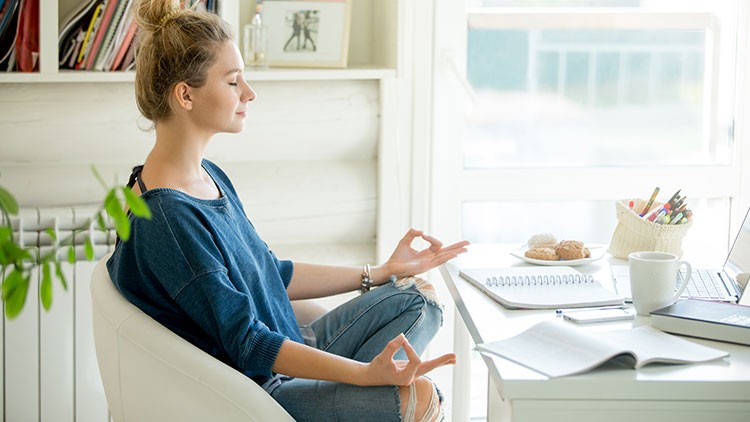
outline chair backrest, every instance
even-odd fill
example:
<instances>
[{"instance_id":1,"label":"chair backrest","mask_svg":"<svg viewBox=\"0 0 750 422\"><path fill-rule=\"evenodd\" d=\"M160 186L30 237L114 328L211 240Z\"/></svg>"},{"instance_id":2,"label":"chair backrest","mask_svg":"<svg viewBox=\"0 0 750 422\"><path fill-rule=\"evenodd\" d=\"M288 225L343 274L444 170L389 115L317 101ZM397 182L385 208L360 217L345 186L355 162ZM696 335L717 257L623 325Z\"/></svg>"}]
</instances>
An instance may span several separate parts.
<instances>
[{"instance_id":1,"label":"chair backrest","mask_svg":"<svg viewBox=\"0 0 750 422\"><path fill-rule=\"evenodd\" d=\"M91 282L94 334L97 359L107 400L113 419L118 422L141 421L293 421L290 415L258 385L246 376L197 348L151 318L125 299L111 281L105 263L109 256L105 256L94 269Z\"/></svg>"}]
</instances>

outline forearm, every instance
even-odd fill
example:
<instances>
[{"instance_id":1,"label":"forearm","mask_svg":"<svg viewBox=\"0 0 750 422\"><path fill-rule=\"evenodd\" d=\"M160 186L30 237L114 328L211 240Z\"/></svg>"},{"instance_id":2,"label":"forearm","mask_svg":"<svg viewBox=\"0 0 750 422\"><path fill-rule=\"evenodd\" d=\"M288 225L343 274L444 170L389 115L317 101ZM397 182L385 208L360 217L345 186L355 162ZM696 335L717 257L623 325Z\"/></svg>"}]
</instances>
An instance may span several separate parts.
<instances>
[{"instance_id":1,"label":"forearm","mask_svg":"<svg viewBox=\"0 0 750 422\"><path fill-rule=\"evenodd\" d=\"M273 372L295 377L347 383L357 385L367 385L365 374L366 364L316 349L287 339L282 345L279 351L273 367Z\"/></svg>"},{"instance_id":2,"label":"forearm","mask_svg":"<svg viewBox=\"0 0 750 422\"><path fill-rule=\"evenodd\" d=\"M293 276L287 291L291 300L319 298L357 290L360 286L363 271L362 267L348 267L320 265L295 262ZM383 284L387 281L390 275L385 265L371 266L370 274L375 286Z\"/></svg>"}]
</instances>

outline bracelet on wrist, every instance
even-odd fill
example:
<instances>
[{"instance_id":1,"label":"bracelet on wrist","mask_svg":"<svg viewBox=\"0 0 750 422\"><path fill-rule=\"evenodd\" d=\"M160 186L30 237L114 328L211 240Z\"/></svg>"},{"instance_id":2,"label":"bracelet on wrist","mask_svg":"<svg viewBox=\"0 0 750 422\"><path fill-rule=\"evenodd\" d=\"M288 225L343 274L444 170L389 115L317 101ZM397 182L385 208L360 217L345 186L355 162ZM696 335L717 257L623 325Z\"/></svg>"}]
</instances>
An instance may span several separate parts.
<instances>
[{"instance_id":1,"label":"bracelet on wrist","mask_svg":"<svg viewBox=\"0 0 750 422\"><path fill-rule=\"evenodd\" d=\"M372 279L370 273L370 265L366 264L363 268L363 272L361 278L360 289L360 293L363 294L367 292L371 289L372 285Z\"/></svg>"}]
</instances>

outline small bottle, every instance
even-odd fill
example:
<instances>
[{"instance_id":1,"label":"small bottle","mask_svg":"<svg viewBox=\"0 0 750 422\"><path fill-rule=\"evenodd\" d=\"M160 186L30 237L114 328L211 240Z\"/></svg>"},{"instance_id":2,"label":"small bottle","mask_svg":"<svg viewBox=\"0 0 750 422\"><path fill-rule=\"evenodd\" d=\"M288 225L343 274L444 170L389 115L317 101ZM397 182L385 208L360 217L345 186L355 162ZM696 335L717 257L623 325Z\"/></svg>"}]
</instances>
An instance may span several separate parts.
<instances>
[{"instance_id":1,"label":"small bottle","mask_svg":"<svg viewBox=\"0 0 750 422\"><path fill-rule=\"evenodd\" d=\"M267 48L267 26L262 22L261 9L261 4L256 7L256 12L250 24L244 25L244 36L243 40L244 46L244 58L246 66L258 69L268 67L266 56Z\"/></svg>"}]
</instances>

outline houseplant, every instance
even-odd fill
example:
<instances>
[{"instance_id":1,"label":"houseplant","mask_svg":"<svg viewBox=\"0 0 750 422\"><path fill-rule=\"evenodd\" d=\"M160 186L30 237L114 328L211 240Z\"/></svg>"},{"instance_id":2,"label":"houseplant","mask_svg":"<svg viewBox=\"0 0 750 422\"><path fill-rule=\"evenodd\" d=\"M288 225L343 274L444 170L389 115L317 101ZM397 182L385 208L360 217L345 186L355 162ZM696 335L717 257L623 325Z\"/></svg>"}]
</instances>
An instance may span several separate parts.
<instances>
[{"instance_id":1,"label":"houseplant","mask_svg":"<svg viewBox=\"0 0 750 422\"><path fill-rule=\"evenodd\" d=\"M99 208L85 223L74 229L70 235L60 239L53 228L48 228L44 231L52 238L53 244L51 249L41 255L37 247L22 247L14 238L11 217L18 215L19 209L18 203L10 191L0 186L0 279L2 283L2 299L5 303L5 314L10 320L18 316L24 307L29 289L32 283L31 274L36 269L40 270L41 276L39 291L40 300L45 310L49 310L52 305L52 287L53 277L57 278L67 291L67 283L60 264L66 260L71 263L76 262L75 247L72 240L74 236L87 230L95 224L99 230L106 231L105 213L111 217L117 234L122 241L128 241L130 234L130 223L124 208L125 204L134 216L150 219L151 214L146 202L125 186L108 187L93 166L92 171L105 189L106 194ZM91 240L87 238L84 244L87 260L94 260L94 249Z\"/></svg>"}]
</instances>

